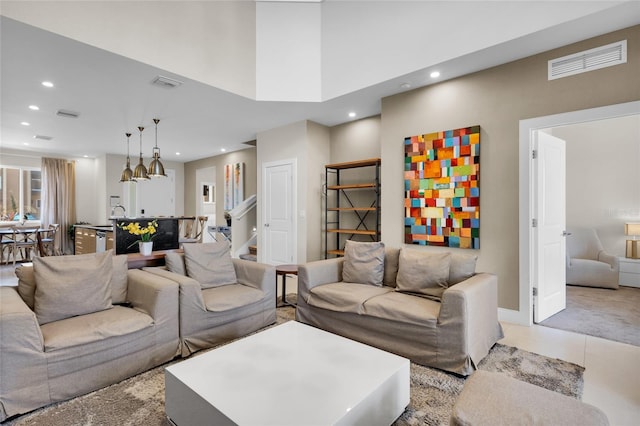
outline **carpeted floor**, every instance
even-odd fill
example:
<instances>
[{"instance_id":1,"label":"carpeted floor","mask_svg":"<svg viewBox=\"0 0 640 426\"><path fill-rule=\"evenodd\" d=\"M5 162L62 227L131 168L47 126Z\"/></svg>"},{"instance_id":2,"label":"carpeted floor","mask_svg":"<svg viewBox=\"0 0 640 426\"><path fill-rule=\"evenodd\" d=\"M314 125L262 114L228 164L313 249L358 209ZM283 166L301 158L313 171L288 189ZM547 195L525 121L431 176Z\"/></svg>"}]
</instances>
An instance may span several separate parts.
<instances>
[{"instance_id":1,"label":"carpeted floor","mask_svg":"<svg viewBox=\"0 0 640 426\"><path fill-rule=\"evenodd\" d=\"M9 421L2 425L21 426L28 425L57 426L120 425L171 426L164 416L164 369L167 364L95 392L43 408ZM479 369L499 372L579 399L582 394L584 368L564 361L553 359L504 345L496 344L489 354L480 364ZM456 375L411 363L411 400L409 406L395 424L399 426L412 425L448 425L452 408L463 387L465 379ZM286 307L277 309L278 323L294 319L295 308Z\"/></svg>"},{"instance_id":2,"label":"carpeted floor","mask_svg":"<svg viewBox=\"0 0 640 426\"><path fill-rule=\"evenodd\" d=\"M575 286L567 285L567 308L538 324L545 326L579 333L638 346L640 346L640 288L620 286L618 290Z\"/></svg>"}]
</instances>

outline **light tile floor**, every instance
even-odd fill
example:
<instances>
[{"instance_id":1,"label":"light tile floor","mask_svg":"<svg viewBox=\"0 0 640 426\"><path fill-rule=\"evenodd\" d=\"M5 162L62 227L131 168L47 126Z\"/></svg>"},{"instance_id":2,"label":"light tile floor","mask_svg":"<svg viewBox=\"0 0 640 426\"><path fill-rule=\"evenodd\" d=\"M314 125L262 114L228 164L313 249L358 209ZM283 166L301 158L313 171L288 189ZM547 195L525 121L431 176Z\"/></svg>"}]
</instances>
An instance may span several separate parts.
<instances>
[{"instance_id":1,"label":"light tile floor","mask_svg":"<svg viewBox=\"0 0 640 426\"><path fill-rule=\"evenodd\" d=\"M550 357L565 360L585 367L583 401L602 409L607 415L612 426L640 426L640 347L536 325L529 327L506 323L502 323L505 336L499 343L516 347ZM7 266L3 265L0 269L0 285L18 285L12 265ZM289 275L287 279L287 294L296 292L297 284L297 277ZM281 292L281 282L279 278L277 285L278 297Z\"/></svg>"}]
</instances>

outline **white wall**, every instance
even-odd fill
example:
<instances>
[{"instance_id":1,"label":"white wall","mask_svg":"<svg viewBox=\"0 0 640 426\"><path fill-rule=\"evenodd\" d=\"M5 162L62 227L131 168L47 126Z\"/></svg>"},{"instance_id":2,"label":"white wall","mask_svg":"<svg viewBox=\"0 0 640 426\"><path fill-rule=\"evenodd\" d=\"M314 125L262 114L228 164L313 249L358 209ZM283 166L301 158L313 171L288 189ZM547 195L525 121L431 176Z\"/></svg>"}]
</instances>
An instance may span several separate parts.
<instances>
[{"instance_id":1,"label":"white wall","mask_svg":"<svg viewBox=\"0 0 640 426\"><path fill-rule=\"evenodd\" d=\"M324 213L322 203L323 186L325 170L324 165L330 163L330 129L326 127L313 122L308 122L308 132L309 140L307 176L306 181L307 187L305 192L307 197L306 205L307 239L306 243L307 251L307 261L319 260L324 258Z\"/></svg>"},{"instance_id":2,"label":"white wall","mask_svg":"<svg viewBox=\"0 0 640 426\"><path fill-rule=\"evenodd\" d=\"M321 3L257 2L256 9L256 94L258 100L311 101L321 101Z\"/></svg>"},{"instance_id":3,"label":"white wall","mask_svg":"<svg viewBox=\"0 0 640 426\"><path fill-rule=\"evenodd\" d=\"M77 1L2 1L2 11L3 15L129 58L250 98L255 97L256 42L255 23L255 3L251 1Z\"/></svg>"},{"instance_id":4,"label":"white wall","mask_svg":"<svg viewBox=\"0 0 640 426\"><path fill-rule=\"evenodd\" d=\"M606 251L624 257L625 249L624 222L629 221L638 221L640 217L640 115L624 117L553 128L549 131L554 135L566 141L567 157L567 227L590 227L596 230Z\"/></svg>"}]
</instances>

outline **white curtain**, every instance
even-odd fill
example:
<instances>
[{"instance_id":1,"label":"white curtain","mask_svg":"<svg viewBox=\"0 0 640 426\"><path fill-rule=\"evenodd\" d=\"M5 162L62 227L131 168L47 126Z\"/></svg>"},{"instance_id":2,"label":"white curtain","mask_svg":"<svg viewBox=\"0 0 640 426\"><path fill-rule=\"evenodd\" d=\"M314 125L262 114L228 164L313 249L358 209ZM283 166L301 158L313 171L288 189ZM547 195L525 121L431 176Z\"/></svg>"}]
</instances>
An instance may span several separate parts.
<instances>
[{"instance_id":1,"label":"white curtain","mask_svg":"<svg viewBox=\"0 0 640 426\"><path fill-rule=\"evenodd\" d=\"M51 224L60 224L59 230L56 236L56 244L64 254L73 254L73 248L67 232L70 226L76 222L75 181L75 162L62 159L46 158L42 158L42 165L41 169L42 181L42 203L41 216L42 228L47 227Z\"/></svg>"}]
</instances>

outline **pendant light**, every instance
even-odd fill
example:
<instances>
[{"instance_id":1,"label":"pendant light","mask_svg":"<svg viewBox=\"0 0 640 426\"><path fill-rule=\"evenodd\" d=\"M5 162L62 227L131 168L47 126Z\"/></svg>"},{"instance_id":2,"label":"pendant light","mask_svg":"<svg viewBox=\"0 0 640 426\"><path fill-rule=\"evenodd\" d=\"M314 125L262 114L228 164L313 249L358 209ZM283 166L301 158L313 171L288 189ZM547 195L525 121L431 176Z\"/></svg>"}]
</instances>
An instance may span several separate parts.
<instances>
[{"instance_id":1,"label":"pendant light","mask_svg":"<svg viewBox=\"0 0 640 426\"><path fill-rule=\"evenodd\" d=\"M130 167L130 163L129 146L130 144L129 139L131 135L131 133L126 133L127 141L127 151L126 168L122 171L120 182L125 182L132 181L133 172Z\"/></svg>"},{"instance_id":2,"label":"pendant light","mask_svg":"<svg viewBox=\"0 0 640 426\"><path fill-rule=\"evenodd\" d=\"M160 120L156 118L153 119L155 126L155 146L153 149L153 158L149 166L148 172L148 176L152 178L155 177L166 177L167 175L165 174L164 167L160 160L160 151L157 145L157 127Z\"/></svg>"},{"instance_id":3,"label":"pendant light","mask_svg":"<svg viewBox=\"0 0 640 426\"><path fill-rule=\"evenodd\" d=\"M132 179L136 181L144 181L149 179L146 168L143 163L142 150L142 133L145 127L139 126L138 129L140 133L140 151L139 164L135 168Z\"/></svg>"}]
</instances>

